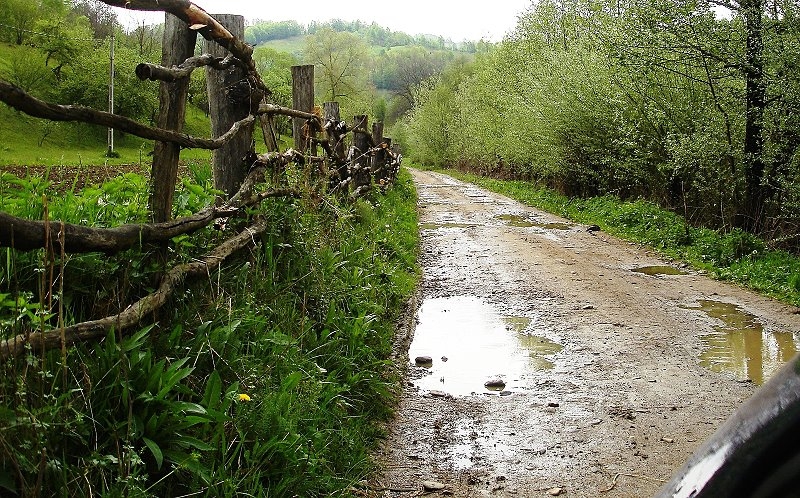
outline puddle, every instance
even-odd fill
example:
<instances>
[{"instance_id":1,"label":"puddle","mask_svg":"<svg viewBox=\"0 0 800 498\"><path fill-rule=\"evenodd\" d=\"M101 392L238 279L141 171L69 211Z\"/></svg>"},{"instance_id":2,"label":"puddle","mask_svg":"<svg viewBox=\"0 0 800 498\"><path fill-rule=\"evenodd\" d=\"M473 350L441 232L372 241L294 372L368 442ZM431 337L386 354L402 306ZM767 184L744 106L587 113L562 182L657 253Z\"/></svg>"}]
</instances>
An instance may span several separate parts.
<instances>
[{"instance_id":1,"label":"puddle","mask_svg":"<svg viewBox=\"0 0 800 498\"><path fill-rule=\"evenodd\" d=\"M567 223L549 222L551 223L532 221L521 215L500 215L496 217L510 226L527 228L528 227L534 227L546 229L561 230L570 230L573 226Z\"/></svg>"},{"instance_id":2,"label":"puddle","mask_svg":"<svg viewBox=\"0 0 800 498\"><path fill-rule=\"evenodd\" d=\"M424 223L419 225L420 230L433 230L447 228L468 228L477 226L473 224L461 223L453 223L447 222L445 223Z\"/></svg>"},{"instance_id":3,"label":"puddle","mask_svg":"<svg viewBox=\"0 0 800 498\"><path fill-rule=\"evenodd\" d=\"M409 352L409 359L413 363L415 358L422 356L432 357L432 365L424 365L429 374L413 381L416 386L427 391L436 390L458 396L493 392L483 385L489 379L500 377L505 383L504 391L518 391L526 389L525 377L528 373L553 368L552 356L561 350L562 346L544 338L525 334L532 322L530 318L500 316L494 307L475 297L459 296L455 297L426 299L418 311L418 322Z\"/></svg>"},{"instance_id":4,"label":"puddle","mask_svg":"<svg viewBox=\"0 0 800 498\"><path fill-rule=\"evenodd\" d=\"M727 372L732 373L742 380L748 379L759 386L774 372L794 356L800 347L798 340L791 332L767 332L756 317L744 311L734 304L708 300L702 300L697 307L685 307L686 309L703 311L711 317L721 320L722 324L715 327L715 332L701 336L704 348L700 356L700 364L704 367L716 372Z\"/></svg>"},{"instance_id":5,"label":"puddle","mask_svg":"<svg viewBox=\"0 0 800 498\"><path fill-rule=\"evenodd\" d=\"M652 276L665 275L687 275L687 273L671 266L664 265L662 266L646 266L632 269L631 271L648 275Z\"/></svg>"}]
</instances>

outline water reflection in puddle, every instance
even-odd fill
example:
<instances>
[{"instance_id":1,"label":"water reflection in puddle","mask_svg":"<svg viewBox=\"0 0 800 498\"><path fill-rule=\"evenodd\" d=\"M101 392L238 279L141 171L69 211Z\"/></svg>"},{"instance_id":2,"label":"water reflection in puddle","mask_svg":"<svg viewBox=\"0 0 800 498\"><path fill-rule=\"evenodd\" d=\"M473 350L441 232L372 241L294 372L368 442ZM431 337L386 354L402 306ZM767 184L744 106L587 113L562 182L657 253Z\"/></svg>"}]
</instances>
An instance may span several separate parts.
<instances>
[{"instance_id":1,"label":"water reflection in puddle","mask_svg":"<svg viewBox=\"0 0 800 498\"><path fill-rule=\"evenodd\" d=\"M638 273L640 273L652 276L665 275L686 275L687 273L671 266L664 265L662 266L646 266L638 268L635 268L631 271Z\"/></svg>"},{"instance_id":2,"label":"water reflection in puddle","mask_svg":"<svg viewBox=\"0 0 800 498\"><path fill-rule=\"evenodd\" d=\"M551 222L539 222L530 220L520 215L513 215L507 214L497 216L497 219L503 221L510 226L526 228L529 227L536 227L545 229L560 230L570 230L573 226L567 223Z\"/></svg>"},{"instance_id":3,"label":"water reflection in puddle","mask_svg":"<svg viewBox=\"0 0 800 498\"><path fill-rule=\"evenodd\" d=\"M524 332L531 326L531 318L500 316L495 308L475 297L460 296L456 297L426 299L418 311L418 323L409 352L410 362L421 356L430 356L434 362L426 368L431 373L412 382L421 389L441 391L454 395L465 395L491 392L483 385L488 379L500 377L506 384L503 390L510 391L525 389L524 375L533 371L553 368L552 356L563 348L559 345L542 337L531 336Z\"/></svg>"},{"instance_id":4,"label":"water reflection in puddle","mask_svg":"<svg viewBox=\"0 0 800 498\"><path fill-rule=\"evenodd\" d=\"M798 350L798 339L790 332L766 332L755 316L744 311L734 304L708 300L702 300L697 307L687 307L686 309L699 310L714 318L721 320L722 325L716 326L714 333L701 336L704 348L700 356L700 364L706 368L716 372L730 372L742 380L749 379L756 384L760 385L775 371L794 356Z\"/></svg>"}]
</instances>

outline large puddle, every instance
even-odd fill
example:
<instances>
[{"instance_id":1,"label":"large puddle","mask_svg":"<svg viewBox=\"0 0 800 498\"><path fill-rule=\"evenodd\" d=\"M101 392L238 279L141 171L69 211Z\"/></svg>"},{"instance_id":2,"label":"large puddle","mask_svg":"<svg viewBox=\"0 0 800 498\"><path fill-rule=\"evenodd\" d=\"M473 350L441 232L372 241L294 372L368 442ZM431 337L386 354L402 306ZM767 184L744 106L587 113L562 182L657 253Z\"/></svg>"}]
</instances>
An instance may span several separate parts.
<instances>
[{"instance_id":1,"label":"large puddle","mask_svg":"<svg viewBox=\"0 0 800 498\"><path fill-rule=\"evenodd\" d=\"M507 214L497 216L497 219L503 221L510 226L526 228L533 227L554 230L570 230L574 226L568 223L552 222L544 222L531 220L521 215L515 215Z\"/></svg>"},{"instance_id":2,"label":"large puddle","mask_svg":"<svg viewBox=\"0 0 800 498\"><path fill-rule=\"evenodd\" d=\"M428 374L412 381L418 388L428 391L439 391L458 396L482 393L507 393L526 389L525 375L535 371L553 368L553 356L561 350L562 346L547 339L528 334L532 322L530 318L501 316L494 307L475 297L467 296L425 299L418 312L418 322L409 352L409 358L412 364L418 358L429 357L432 362L416 362L427 369ZM485 386L486 381L500 379L505 385Z\"/></svg>"},{"instance_id":3,"label":"large puddle","mask_svg":"<svg viewBox=\"0 0 800 498\"><path fill-rule=\"evenodd\" d=\"M703 311L708 315L721 321L721 325L714 326L714 333L701 336L704 347L700 357L700 364L706 368L716 372L728 372L743 380L749 380L760 385L774 372L794 356L800 347L798 340L793 333L765 331L763 326L756 317L733 304L709 300L701 300L696 307L687 307L687 309Z\"/></svg>"}]
</instances>

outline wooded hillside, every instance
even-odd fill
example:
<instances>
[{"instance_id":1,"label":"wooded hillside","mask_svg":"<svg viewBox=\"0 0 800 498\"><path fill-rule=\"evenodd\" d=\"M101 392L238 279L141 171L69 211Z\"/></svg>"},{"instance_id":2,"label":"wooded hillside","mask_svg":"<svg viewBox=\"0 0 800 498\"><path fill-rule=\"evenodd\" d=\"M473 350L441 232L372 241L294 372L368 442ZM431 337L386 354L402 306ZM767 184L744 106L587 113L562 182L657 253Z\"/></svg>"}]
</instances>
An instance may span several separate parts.
<instances>
[{"instance_id":1,"label":"wooded hillside","mask_svg":"<svg viewBox=\"0 0 800 498\"><path fill-rule=\"evenodd\" d=\"M415 157L427 163L465 166L477 171L545 182L573 196L612 194L625 198L650 198L685 215L691 221L725 229L738 228L765 235L779 245L797 248L800 241L800 126L800 73L797 54L800 41L799 9L795 2L698 0L687 2L545 0L538 3L521 18L512 37L465 68L456 68L426 82L416 90L414 112L407 122Z\"/></svg>"}]
</instances>

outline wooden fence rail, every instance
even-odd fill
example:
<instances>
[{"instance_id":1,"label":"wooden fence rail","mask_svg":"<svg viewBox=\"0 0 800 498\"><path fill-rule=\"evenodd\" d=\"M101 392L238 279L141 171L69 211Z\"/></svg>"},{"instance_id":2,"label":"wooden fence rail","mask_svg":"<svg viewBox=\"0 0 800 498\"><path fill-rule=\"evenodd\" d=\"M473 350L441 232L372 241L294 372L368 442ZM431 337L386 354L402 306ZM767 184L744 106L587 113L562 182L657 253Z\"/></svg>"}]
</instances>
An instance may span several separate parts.
<instances>
[{"instance_id":1,"label":"wooden fence rail","mask_svg":"<svg viewBox=\"0 0 800 498\"><path fill-rule=\"evenodd\" d=\"M161 65L145 63L136 66L137 77L161 82L158 126L148 126L118 115L81 106L53 104L36 98L0 79L0 101L34 117L59 121L77 121L116 129L156 142L151 177L150 209L154 223L98 229L51 220L27 220L0 212L0 246L21 250L46 249L53 254L89 252L114 253L144 244L161 244L178 235L192 233L222 217L236 216L269 197L299 197L299 192L284 189L258 192L257 186L263 183L268 172L280 171L293 162L324 172L330 191L347 193L351 199L370 191L374 183L384 188L395 179L402 158L391 146L391 140L382 136L382 125L377 122L369 133L366 116L355 116L352 126L340 119L338 103L324 103L325 114L313 104L313 66L294 69L298 97L292 110L269 103L270 92L255 69L251 47L241 40L242 24L236 16L220 16L219 20L187 0L101 0L108 5L137 10L163 11L167 13ZM16 357L31 347L40 352L103 336L113 329L123 332L151 316L187 278L206 275L237 251L249 245L268 227L259 219L194 262L178 265L165 273L157 290L111 316L58 329L33 331L0 342L0 362ZM201 148L215 151L215 187L221 182L231 197L185 218L170 221L180 148ZM222 76L219 87L210 91L210 98L218 99L216 112L212 112L212 121L232 108L240 109L215 129L214 138L193 137L182 132L189 78L194 70L203 67ZM271 119L278 114L295 119L295 148L280 154ZM253 126L260 118L268 152L257 154L252 146ZM221 50L194 57L193 52L198 33ZM224 155L218 152L234 143L240 144ZM217 169L230 176L233 180L218 178ZM352 133L353 144L348 150L344 142ZM325 154L316 156L318 146Z\"/></svg>"}]
</instances>

